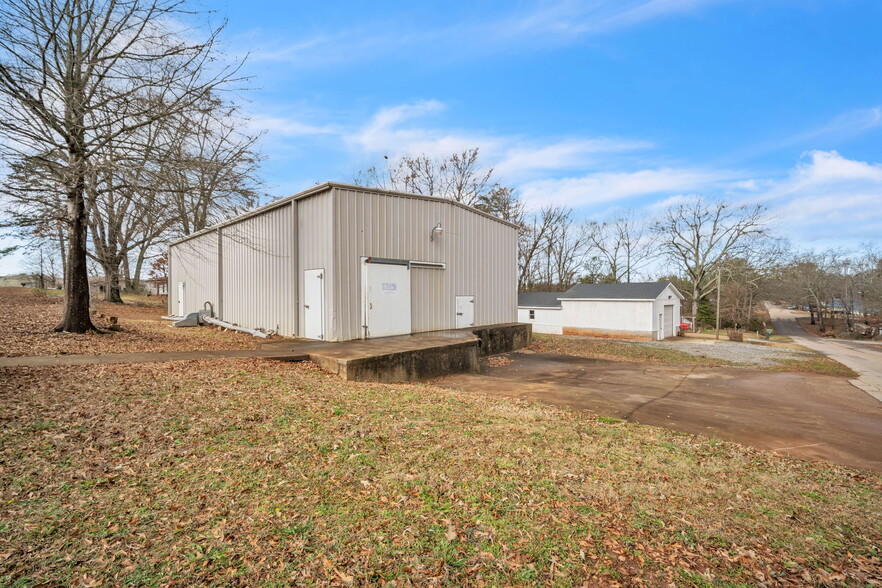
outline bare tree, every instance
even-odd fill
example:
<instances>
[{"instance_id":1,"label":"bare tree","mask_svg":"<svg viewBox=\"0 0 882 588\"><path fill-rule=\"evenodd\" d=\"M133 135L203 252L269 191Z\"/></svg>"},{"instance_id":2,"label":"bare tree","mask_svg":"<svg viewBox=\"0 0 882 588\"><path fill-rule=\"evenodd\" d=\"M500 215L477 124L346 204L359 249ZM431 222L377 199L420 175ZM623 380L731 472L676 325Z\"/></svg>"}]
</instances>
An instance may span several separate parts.
<instances>
[{"instance_id":1,"label":"bare tree","mask_svg":"<svg viewBox=\"0 0 882 588\"><path fill-rule=\"evenodd\" d=\"M663 218L657 221L654 227L662 251L677 270L683 273L689 283L693 318L697 316L700 301L716 288L716 270L723 260L740 256L746 252L753 238L766 234L767 226L766 209L760 205L732 206L724 202L709 202L697 196L692 202L675 206L667 210Z\"/></svg>"},{"instance_id":2,"label":"bare tree","mask_svg":"<svg viewBox=\"0 0 882 588\"><path fill-rule=\"evenodd\" d=\"M425 155L415 156L404 156L394 162L385 157L385 165L381 168L374 166L357 174L353 181L357 184L385 189L447 198L473 207L485 200L501 187L492 180L493 169L479 167L479 148L468 148L459 153L455 153L445 157L435 158Z\"/></svg>"},{"instance_id":3,"label":"bare tree","mask_svg":"<svg viewBox=\"0 0 882 588\"><path fill-rule=\"evenodd\" d=\"M236 105L225 103L216 95L208 94L195 105L196 107L176 120L172 119L162 130L163 139L168 146L156 178L159 189L167 189L169 203L175 217L173 231L176 236L188 235L256 205L262 184L257 175L261 157L255 146L261 134L250 134L242 131L247 122Z\"/></svg>"},{"instance_id":4,"label":"bare tree","mask_svg":"<svg viewBox=\"0 0 882 588\"><path fill-rule=\"evenodd\" d=\"M55 252L50 243L40 241L31 247L30 253L25 260L27 272L33 277L37 287L42 289L53 288L56 286L57 278L57 266Z\"/></svg>"},{"instance_id":5,"label":"bare tree","mask_svg":"<svg viewBox=\"0 0 882 588\"><path fill-rule=\"evenodd\" d=\"M606 273L605 280L613 283L624 282L630 283L657 255L655 246L659 236L648 226L634 215L632 210L607 222L599 223L594 221L587 223L586 230L589 243L602 266L600 271Z\"/></svg>"},{"instance_id":6,"label":"bare tree","mask_svg":"<svg viewBox=\"0 0 882 588\"><path fill-rule=\"evenodd\" d=\"M805 296L817 313L819 329L822 333L826 331L823 309L826 305L826 301L831 298L833 289L833 270L838 254L831 249L820 253L800 253L789 264L784 273L785 279L793 284L795 291Z\"/></svg>"},{"instance_id":7,"label":"bare tree","mask_svg":"<svg viewBox=\"0 0 882 588\"><path fill-rule=\"evenodd\" d=\"M753 235L747 238L747 242L738 257L731 257L721 261L722 299L721 315L724 321L740 327L749 327L756 302L763 293L768 291L769 283L779 275L785 259L789 256L789 245L786 241L763 235Z\"/></svg>"},{"instance_id":8,"label":"bare tree","mask_svg":"<svg viewBox=\"0 0 882 588\"><path fill-rule=\"evenodd\" d=\"M566 222L570 214L568 209L558 206L546 206L529 218L526 222L519 236L518 251L518 268L519 272L518 285L519 291L534 289L538 286L541 287L546 278L541 269L544 255L546 256L547 245L553 234L557 232L560 225Z\"/></svg>"},{"instance_id":9,"label":"bare tree","mask_svg":"<svg viewBox=\"0 0 882 588\"><path fill-rule=\"evenodd\" d=\"M882 307L882 251L876 243L863 243L857 261L859 268L856 281L856 289L860 299L862 313L865 320L872 313L879 314Z\"/></svg>"},{"instance_id":10,"label":"bare tree","mask_svg":"<svg viewBox=\"0 0 882 588\"><path fill-rule=\"evenodd\" d=\"M182 24L179 32L170 24L189 17L178 0L20 0L0 4L0 134L6 159L29 157L40 160L64 188L67 249L64 316L56 330L82 333L94 328L89 317L89 293L87 259L88 204L87 182L93 160L110 145L124 146L136 130L190 109L205 94L232 81L237 68L219 66L214 60L218 28L209 32L205 41L189 42L194 28Z\"/></svg>"}]
</instances>

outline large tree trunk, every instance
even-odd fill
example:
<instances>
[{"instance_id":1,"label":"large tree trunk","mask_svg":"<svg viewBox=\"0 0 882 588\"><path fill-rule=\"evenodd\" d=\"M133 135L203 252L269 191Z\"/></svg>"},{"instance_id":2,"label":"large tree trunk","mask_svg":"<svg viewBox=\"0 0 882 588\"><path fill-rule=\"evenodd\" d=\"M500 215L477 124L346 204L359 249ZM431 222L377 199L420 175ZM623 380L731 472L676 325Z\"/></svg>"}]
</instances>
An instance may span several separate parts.
<instances>
[{"instance_id":1,"label":"large tree trunk","mask_svg":"<svg viewBox=\"0 0 882 588\"><path fill-rule=\"evenodd\" d=\"M65 239L63 226L60 220L58 222L58 241L60 257L62 265L62 282L64 285L67 275L67 255Z\"/></svg>"},{"instance_id":2,"label":"large tree trunk","mask_svg":"<svg viewBox=\"0 0 882 588\"><path fill-rule=\"evenodd\" d=\"M85 179L82 168L82 160L73 155L71 170L77 176L67 197L68 205L68 218L70 225L65 280L65 306L62 321L55 327L55 331L62 332L85 333L91 330L97 330L91 322L89 308L90 298L87 265L87 222L84 195L85 187Z\"/></svg>"},{"instance_id":3,"label":"large tree trunk","mask_svg":"<svg viewBox=\"0 0 882 588\"><path fill-rule=\"evenodd\" d=\"M145 245L139 248L134 274L132 278L133 286L135 291L138 291L141 287L140 279L143 268L143 264L145 259L148 246L145 242Z\"/></svg>"},{"instance_id":4,"label":"large tree trunk","mask_svg":"<svg viewBox=\"0 0 882 588\"><path fill-rule=\"evenodd\" d=\"M110 261L103 266L105 274L105 301L122 305L123 301L121 295L119 283L120 283L120 274L119 269L121 261L117 258Z\"/></svg>"},{"instance_id":5,"label":"large tree trunk","mask_svg":"<svg viewBox=\"0 0 882 588\"><path fill-rule=\"evenodd\" d=\"M137 285L132 277L128 255L124 255L122 259L123 273L125 288L127 291L132 292L136 291Z\"/></svg>"},{"instance_id":6,"label":"large tree trunk","mask_svg":"<svg viewBox=\"0 0 882 588\"><path fill-rule=\"evenodd\" d=\"M745 329L749 329L752 321L752 311L754 298L754 294L753 290L750 290L749 295L747 312L746 316L746 320L743 325Z\"/></svg>"}]
</instances>

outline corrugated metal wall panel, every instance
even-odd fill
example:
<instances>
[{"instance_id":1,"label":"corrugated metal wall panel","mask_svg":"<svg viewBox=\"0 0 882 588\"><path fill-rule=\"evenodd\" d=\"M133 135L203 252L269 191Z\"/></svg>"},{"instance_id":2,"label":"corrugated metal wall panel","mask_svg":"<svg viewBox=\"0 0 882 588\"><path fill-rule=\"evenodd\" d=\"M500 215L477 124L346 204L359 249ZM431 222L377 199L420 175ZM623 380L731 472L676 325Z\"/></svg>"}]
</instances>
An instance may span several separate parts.
<instances>
[{"instance_id":1,"label":"corrugated metal wall panel","mask_svg":"<svg viewBox=\"0 0 882 588\"><path fill-rule=\"evenodd\" d=\"M292 261L295 239L291 206L284 206L221 228L222 281L223 295L221 319L244 327L271 330L283 335L290 336L295 335L296 302Z\"/></svg>"},{"instance_id":2,"label":"corrugated metal wall panel","mask_svg":"<svg viewBox=\"0 0 882 588\"><path fill-rule=\"evenodd\" d=\"M212 231L170 247L169 304L169 313L178 314L177 304L180 281L185 283L185 313L195 312L202 309L205 301L211 301L216 304L218 289L217 233Z\"/></svg>"},{"instance_id":3,"label":"corrugated metal wall panel","mask_svg":"<svg viewBox=\"0 0 882 588\"><path fill-rule=\"evenodd\" d=\"M299 290L298 300L303 300L303 272L312 269L325 269L324 290L325 340L336 340L333 301L335 279L334 256L334 227L333 223L334 209L332 190L311 196L298 201L298 256L299 274L298 278ZM303 324L304 318L302 304L298 304L300 308L299 324Z\"/></svg>"},{"instance_id":4,"label":"corrugated metal wall panel","mask_svg":"<svg viewBox=\"0 0 882 588\"><path fill-rule=\"evenodd\" d=\"M337 287L330 298L339 311L336 337L341 340L361 337L361 258L370 256L447 263L446 270L413 268L411 279L413 332L455 328L455 295L475 295L475 325L483 325L517 321L516 230L510 226L446 202L439 202L335 187L337 250L335 270L338 278ZM444 229L443 234L430 241L431 230L440 222Z\"/></svg>"}]
</instances>

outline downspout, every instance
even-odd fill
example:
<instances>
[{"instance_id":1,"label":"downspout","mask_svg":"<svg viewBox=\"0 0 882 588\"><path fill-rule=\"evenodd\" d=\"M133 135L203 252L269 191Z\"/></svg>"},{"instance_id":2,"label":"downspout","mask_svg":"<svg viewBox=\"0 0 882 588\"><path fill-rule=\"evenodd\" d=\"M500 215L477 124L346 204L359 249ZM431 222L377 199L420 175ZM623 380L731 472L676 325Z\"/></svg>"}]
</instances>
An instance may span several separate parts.
<instances>
[{"instance_id":1,"label":"downspout","mask_svg":"<svg viewBox=\"0 0 882 588\"><path fill-rule=\"evenodd\" d=\"M219 318L223 317L223 258L222 235L222 230L219 226L217 230L217 277L218 281L217 288L217 317Z\"/></svg>"}]
</instances>

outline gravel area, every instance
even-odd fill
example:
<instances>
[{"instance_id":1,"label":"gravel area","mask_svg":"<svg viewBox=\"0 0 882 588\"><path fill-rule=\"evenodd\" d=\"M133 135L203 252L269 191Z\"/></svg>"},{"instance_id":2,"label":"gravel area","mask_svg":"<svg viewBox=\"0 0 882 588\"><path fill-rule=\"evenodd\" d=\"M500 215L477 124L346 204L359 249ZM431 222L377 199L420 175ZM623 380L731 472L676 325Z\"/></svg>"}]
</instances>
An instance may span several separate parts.
<instances>
[{"instance_id":1,"label":"gravel area","mask_svg":"<svg viewBox=\"0 0 882 588\"><path fill-rule=\"evenodd\" d=\"M794 359L803 359L814 352L781 348L763 344L742 343L720 340L708 340L692 341L685 340L681 341L662 341L642 344L660 346L694 355L729 361L736 363L763 366L771 366L783 361Z\"/></svg>"}]
</instances>

